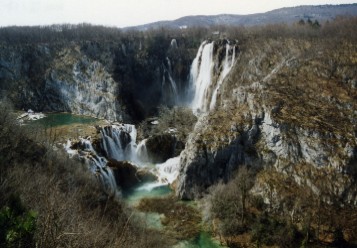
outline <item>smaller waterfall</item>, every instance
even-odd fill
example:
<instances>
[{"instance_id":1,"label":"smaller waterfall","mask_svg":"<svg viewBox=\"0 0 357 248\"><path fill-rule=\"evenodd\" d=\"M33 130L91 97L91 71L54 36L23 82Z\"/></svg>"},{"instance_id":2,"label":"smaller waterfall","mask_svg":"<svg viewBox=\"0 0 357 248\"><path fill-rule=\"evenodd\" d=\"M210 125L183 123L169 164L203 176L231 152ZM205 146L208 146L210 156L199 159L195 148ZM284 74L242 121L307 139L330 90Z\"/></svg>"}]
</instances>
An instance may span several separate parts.
<instances>
[{"instance_id":1,"label":"smaller waterfall","mask_svg":"<svg viewBox=\"0 0 357 248\"><path fill-rule=\"evenodd\" d=\"M165 184L171 184L175 181L177 177L179 172L180 156L178 156L173 158L172 158L161 164L157 164L156 167L158 171L159 181Z\"/></svg>"},{"instance_id":2,"label":"smaller waterfall","mask_svg":"<svg viewBox=\"0 0 357 248\"><path fill-rule=\"evenodd\" d=\"M86 157L85 156L87 162L89 165L92 172L94 172L99 181L103 188L104 192L106 192L109 196L113 196L118 197L121 195L120 191L118 189L112 169L107 166L107 160L103 157L99 156L94 149L90 140L81 138L80 140L81 144L85 151L89 152L88 153Z\"/></svg>"},{"instance_id":3,"label":"smaller waterfall","mask_svg":"<svg viewBox=\"0 0 357 248\"><path fill-rule=\"evenodd\" d=\"M146 143L147 139L143 139L137 146L136 153L136 158L139 163L144 163L149 162L149 158L147 150Z\"/></svg>"},{"instance_id":4,"label":"smaller waterfall","mask_svg":"<svg viewBox=\"0 0 357 248\"><path fill-rule=\"evenodd\" d=\"M113 125L105 127L101 129L102 141L102 150L106 153L106 157L110 159L114 159L118 161L129 160L135 160L136 152L136 140L137 132L135 126L127 124L120 125Z\"/></svg>"},{"instance_id":5,"label":"smaller waterfall","mask_svg":"<svg viewBox=\"0 0 357 248\"><path fill-rule=\"evenodd\" d=\"M176 39L172 39L170 43L170 48L173 49L177 49L178 48L177 41Z\"/></svg>"},{"instance_id":6,"label":"smaller waterfall","mask_svg":"<svg viewBox=\"0 0 357 248\"><path fill-rule=\"evenodd\" d=\"M119 190L118 189L112 169L103 164L104 161L97 160L93 158L92 162L96 165L96 169L95 174L99 180L104 190L108 195L113 196L119 197L121 194ZM105 163L106 165L106 160Z\"/></svg>"},{"instance_id":7,"label":"smaller waterfall","mask_svg":"<svg viewBox=\"0 0 357 248\"><path fill-rule=\"evenodd\" d=\"M121 142L120 137L121 132L115 128L111 128L107 127L109 128L104 128L101 130L102 140L103 149L106 153L107 158L111 159L120 160L124 160L124 153L123 151Z\"/></svg>"},{"instance_id":8,"label":"smaller waterfall","mask_svg":"<svg viewBox=\"0 0 357 248\"><path fill-rule=\"evenodd\" d=\"M166 185L171 184L175 181L179 173L179 170L180 156L179 156L167 160L167 161L161 164L157 164L155 167L156 171L156 173L158 176L158 181L149 183L147 183L136 189L139 191L142 190L149 191L153 190L155 188Z\"/></svg>"},{"instance_id":9,"label":"smaller waterfall","mask_svg":"<svg viewBox=\"0 0 357 248\"><path fill-rule=\"evenodd\" d=\"M85 159L85 161L88 165L90 169L95 175L98 179L105 193L110 196L115 197L120 197L121 193L118 188L113 173L112 169L107 166L107 159L103 157L99 156L93 147L90 138L86 139L80 137L80 145L82 149L80 153L76 150L71 149L72 144L70 140L68 140L64 147L67 152L71 157L76 154Z\"/></svg>"},{"instance_id":10,"label":"smaller waterfall","mask_svg":"<svg viewBox=\"0 0 357 248\"><path fill-rule=\"evenodd\" d=\"M177 85L172 76L172 68L170 59L166 56L166 66L163 62L162 66L163 70L162 87L162 91L164 95L165 101L174 105L178 102L178 92Z\"/></svg>"}]
</instances>

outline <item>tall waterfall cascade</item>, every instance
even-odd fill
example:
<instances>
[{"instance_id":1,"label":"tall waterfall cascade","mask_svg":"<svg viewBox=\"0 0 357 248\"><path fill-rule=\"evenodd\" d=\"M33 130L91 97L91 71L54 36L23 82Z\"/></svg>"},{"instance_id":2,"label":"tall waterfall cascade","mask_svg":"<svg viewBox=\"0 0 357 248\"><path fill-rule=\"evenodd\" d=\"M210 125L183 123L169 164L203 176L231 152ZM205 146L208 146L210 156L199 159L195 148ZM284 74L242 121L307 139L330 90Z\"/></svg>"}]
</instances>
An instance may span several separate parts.
<instances>
[{"instance_id":1,"label":"tall waterfall cascade","mask_svg":"<svg viewBox=\"0 0 357 248\"><path fill-rule=\"evenodd\" d=\"M214 108L219 94L220 88L224 80L231 70L236 60L236 44L231 44L227 39L224 49L221 49L222 45L213 41L204 41L199 48L198 52L191 66L190 77L190 83L193 94L193 98L191 104L191 108L196 112L205 112ZM223 53L223 59L221 59L220 53Z\"/></svg>"}]
</instances>

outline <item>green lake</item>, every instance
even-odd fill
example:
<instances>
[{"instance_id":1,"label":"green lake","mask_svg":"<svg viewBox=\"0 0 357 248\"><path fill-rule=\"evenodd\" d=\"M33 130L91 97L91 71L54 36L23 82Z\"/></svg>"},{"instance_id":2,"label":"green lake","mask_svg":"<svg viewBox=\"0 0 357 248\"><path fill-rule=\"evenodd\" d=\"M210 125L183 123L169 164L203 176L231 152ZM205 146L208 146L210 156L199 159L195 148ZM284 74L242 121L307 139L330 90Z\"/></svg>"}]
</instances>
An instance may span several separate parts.
<instances>
[{"instance_id":1,"label":"green lake","mask_svg":"<svg viewBox=\"0 0 357 248\"><path fill-rule=\"evenodd\" d=\"M31 121L30 123L34 125L39 125L43 126L47 128L54 127L63 126L61 125L80 124L92 124L98 121L98 119L92 117L76 115L69 113L48 113L44 118L37 120Z\"/></svg>"}]
</instances>

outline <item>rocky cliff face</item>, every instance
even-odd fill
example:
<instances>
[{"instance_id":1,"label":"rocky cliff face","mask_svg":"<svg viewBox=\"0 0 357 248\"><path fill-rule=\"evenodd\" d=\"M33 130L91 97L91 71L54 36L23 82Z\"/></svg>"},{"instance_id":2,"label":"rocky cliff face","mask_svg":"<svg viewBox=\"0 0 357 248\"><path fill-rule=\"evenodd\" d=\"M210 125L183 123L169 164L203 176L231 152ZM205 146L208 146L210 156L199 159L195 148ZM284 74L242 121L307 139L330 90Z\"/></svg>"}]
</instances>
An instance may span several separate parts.
<instances>
[{"instance_id":1,"label":"rocky cliff face","mask_svg":"<svg viewBox=\"0 0 357 248\"><path fill-rule=\"evenodd\" d=\"M125 114L117 99L120 94L118 83L115 82L112 76L107 70L103 64L98 61L90 59L88 56L81 54L79 46L66 48L62 49L52 62L51 67L46 71L44 88L45 92L45 97L49 104L49 109L59 110L74 113L93 116L110 120L122 120Z\"/></svg>"},{"instance_id":2,"label":"rocky cliff face","mask_svg":"<svg viewBox=\"0 0 357 248\"><path fill-rule=\"evenodd\" d=\"M193 55L189 48L185 49L185 39L178 40L162 36L153 37L139 37L135 39L124 39L120 41L84 41L13 44L2 42L0 52L0 88L2 95L11 100L17 108L32 109L39 111L63 111L103 118L110 120L140 120L150 113L160 104L172 106L182 100L179 96L185 91L188 83L187 75Z\"/></svg>"},{"instance_id":3,"label":"rocky cliff face","mask_svg":"<svg viewBox=\"0 0 357 248\"><path fill-rule=\"evenodd\" d=\"M194 131L190 136L185 149L181 156L181 168L178 182L177 193L181 198L190 199L200 196L208 187L222 179L226 182L240 165L246 165L260 169L253 192L263 196L266 203L281 205L284 198L295 189L307 187L324 201L357 204L356 168L357 142L356 135L357 125L356 84L357 46L349 42L341 43L337 40L332 41L320 40L288 39L279 38L264 40L257 39L249 44L240 44L241 54L234 67L222 84L215 108L211 111L200 116Z\"/></svg>"}]
</instances>

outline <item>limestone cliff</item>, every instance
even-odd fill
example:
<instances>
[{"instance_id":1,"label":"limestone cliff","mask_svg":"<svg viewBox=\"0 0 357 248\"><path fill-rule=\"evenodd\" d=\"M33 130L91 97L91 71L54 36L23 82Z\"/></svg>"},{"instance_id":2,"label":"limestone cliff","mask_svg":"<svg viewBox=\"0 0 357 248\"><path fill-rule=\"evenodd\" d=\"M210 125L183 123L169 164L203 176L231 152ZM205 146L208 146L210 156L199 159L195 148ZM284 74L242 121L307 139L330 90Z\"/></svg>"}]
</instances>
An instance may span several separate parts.
<instances>
[{"instance_id":1,"label":"limestone cliff","mask_svg":"<svg viewBox=\"0 0 357 248\"><path fill-rule=\"evenodd\" d=\"M208 187L222 179L227 182L239 166L244 165L260 168L253 191L263 196L265 202L278 205L282 204L282 200L292 188L307 187L325 201L357 204L357 192L356 177L357 141L356 137L357 123L356 85L357 49L356 42L348 41L342 42L338 39L328 40L324 39L284 38L279 37L266 39L250 39L248 43L241 42L239 58L219 89L220 93L217 97L217 102L213 110L201 115L181 157L181 166L177 189L177 193L181 198L190 199L200 196Z\"/></svg>"},{"instance_id":2,"label":"limestone cliff","mask_svg":"<svg viewBox=\"0 0 357 248\"><path fill-rule=\"evenodd\" d=\"M103 118L110 120L119 120L134 121L143 119L146 115L151 114L159 104L171 106L177 104L182 100L180 97L187 87L187 77L193 54L189 48L195 44L186 44L189 39L182 38L177 40L160 33L149 38L139 35L130 38L130 34L124 34L120 38L112 41L106 36L101 40L75 40L68 42L61 41L37 42L0 42L0 91L2 97L7 97L20 109L33 109L37 111L63 111ZM71 32L76 33L75 26Z\"/></svg>"}]
</instances>

